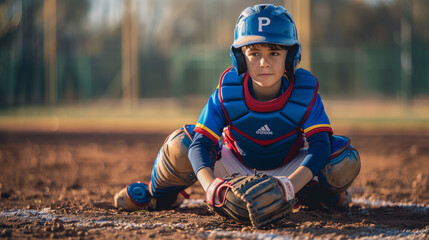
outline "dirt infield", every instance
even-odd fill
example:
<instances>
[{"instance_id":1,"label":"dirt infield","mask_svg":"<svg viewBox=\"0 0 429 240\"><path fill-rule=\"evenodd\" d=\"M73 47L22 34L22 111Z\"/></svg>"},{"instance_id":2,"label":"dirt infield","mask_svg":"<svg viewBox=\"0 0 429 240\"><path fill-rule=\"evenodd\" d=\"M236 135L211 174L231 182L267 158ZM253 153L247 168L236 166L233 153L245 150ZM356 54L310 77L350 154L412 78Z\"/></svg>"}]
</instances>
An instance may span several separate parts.
<instances>
[{"instance_id":1,"label":"dirt infield","mask_svg":"<svg viewBox=\"0 0 429 240\"><path fill-rule=\"evenodd\" d=\"M429 239L429 160L429 136L422 134L381 134L358 132L347 133L355 147L359 150L362 160L362 171L352 186L353 202L348 211L311 211L301 208L282 221L259 230L224 220L208 212L203 202L203 190L197 183L187 190L191 195L191 200L177 209L153 212L140 211L131 213L110 208L106 202L111 202L114 194L127 184L138 180L149 181L153 162L160 146L165 138L166 134L126 134L34 132L12 132L2 131L0 135L0 237L17 238L128 239L205 239L342 239L356 238L367 239Z\"/></svg>"}]
</instances>

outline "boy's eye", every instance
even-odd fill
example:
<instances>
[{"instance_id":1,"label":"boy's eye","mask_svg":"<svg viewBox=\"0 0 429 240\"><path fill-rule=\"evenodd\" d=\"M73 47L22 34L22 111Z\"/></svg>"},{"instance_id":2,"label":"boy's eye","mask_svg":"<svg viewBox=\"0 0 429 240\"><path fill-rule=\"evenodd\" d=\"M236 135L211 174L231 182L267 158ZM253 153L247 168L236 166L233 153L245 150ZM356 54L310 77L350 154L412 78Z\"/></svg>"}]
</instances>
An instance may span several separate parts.
<instances>
[{"instance_id":1,"label":"boy's eye","mask_svg":"<svg viewBox=\"0 0 429 240\"><path fill-rule=\"evenodd\" d=\"M259 55L257 52L251 52L247 55L255 57Z\"/></svg>"}]
</instances>

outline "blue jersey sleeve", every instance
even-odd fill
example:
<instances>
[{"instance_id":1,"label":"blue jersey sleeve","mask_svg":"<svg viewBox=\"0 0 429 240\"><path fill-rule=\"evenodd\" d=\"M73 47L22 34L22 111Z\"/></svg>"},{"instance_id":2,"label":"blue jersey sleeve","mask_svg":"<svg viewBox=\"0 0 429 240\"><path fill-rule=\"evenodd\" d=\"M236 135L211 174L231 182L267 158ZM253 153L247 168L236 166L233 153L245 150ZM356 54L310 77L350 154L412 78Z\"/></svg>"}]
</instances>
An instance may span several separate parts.
<instances>
[{"instance_id":1,"label":"blue jersey sleeve","mask_svg":"<svg viewBox=\"0 0 429 240\"><path fill-rule=\"evenodd\" d=\"M321 98L319 94L317 94L315 101L307 117L302 126L306 138L308 138L313 135L319 132L326 132L331 133L333 132L330 123L329 119L324 109L324 107Z\"/></svg>"},{"instance_id":2,"label":"blue jersey sleeve","mask_svg":"<svg viewBox=\"0 0 429 240\"><path fill-rule=\"evenodd\" d=\"M309 143L308 153L301 165L305 166L311 170L315 177L319 172L327 163L331 154L329 135L327 132L319 132L314 134L307 139Z\"/></svg>"},{"instance_id":3,"label":"blue jersey sleeve","mask_svg":"<svg viewBox=\"0 0 429 240\"><path fill-rule=\"evenodd\" d=\"M215 159L210 158L210 151L212 151L213 147L213 141L209 138L197 132L194 136L193 141L190 146L189 148L188 157L190 161L193 168L195 174L197 174L199 170L205 167L209 167L213 169Z\"/></svg>"},{"instance_id":4,"label":"blue jersey sleeve","mask_svg":"<svg viewBox=\"0 0 429 240\"><path fill-rule=\"evenodd\" d=\"M219 89L215 89L217 90L212 94L200 115L194 131L202 134L207 137L211 139L216 143L218 142L221 136L223 129L227 124L227 120L223 112L222 106L219 97L219 92L218 94Z\"/></svg>"},{"instance_id":5,"label":"blue jersey sleeve","mask_svg":"<svg viewBox=\"0 0 429 240\"><path fill-rule=\"evenodd\" d=\"M227 124L227 120L223 112L222 106L219 98L218 89L211 95L208 101L201 113L199 117L198 121L194 130L195 134L192 142L189 149L188 157L194 170L195 174L197 174L199 170L205 167L209 167L213 169L214 164L214 160L210 158L210 151L212 151L213 146L216 146L222 134L223 129Z\"/></svg>"}]
</instances>

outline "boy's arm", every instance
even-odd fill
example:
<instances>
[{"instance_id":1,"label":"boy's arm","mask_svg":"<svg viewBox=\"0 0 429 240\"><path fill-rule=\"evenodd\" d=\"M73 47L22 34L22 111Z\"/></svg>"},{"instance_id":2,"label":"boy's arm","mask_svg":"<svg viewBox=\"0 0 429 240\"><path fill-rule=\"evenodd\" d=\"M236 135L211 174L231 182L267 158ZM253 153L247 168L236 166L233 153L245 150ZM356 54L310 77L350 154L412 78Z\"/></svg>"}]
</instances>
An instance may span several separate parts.
<instances>
[{"instance_id":1,"label":"boy's arm","mask_svg":"<svg viewBox=\"0 0 429 240\"><path fill-rule=\"evenodd\" d=\"M300 166L296 171L289 176L289 180L292 182L295 192L295 194L306 184L310 181L313 177L311 170L304 166ZM206 191L208 187L212 182L215 178L214 174L211 168L207 167L201 169L200 170L197 174L197 177L204 190Z\"/></svg>"},{"instance_id":2,"label":"boy's arm","mask_svg":"<svg viewBox=\"0 0 429 240\"><path fill-rule=\"evenodd\" d=\"M289 176L289 180L292 182L295 192L295 194L306 184L310 181L313 177L311 170L304 166L300 166L294 173ZM204 190L205 191L215 178L212 168L206 167L201 169L197 172L197 177Z\"/></svg>"},{"instance_id":3,"label":"boy's arm","mask_svg":"<svg viewBox=\"0 0 429 240\"><path fill-rule=\"evenodd\" d=\"M208 167L203 167L205 168L200 169L197 174L197 177L204 190L205 192L212 181L216 178L215 177L212 169Z\"/></svg>"},{"instance_id":4,"label":"boy's arm","mask_svg":"<svg viewBox=\"0 0 429 240\"><path fill-rule=\"evenodd\" d=\"M308 154L301 165L289 176L276 176L282 188L283 193L287 195L287 194L294 195L306 185L320 170L328 162L331 152L330 147L329 136L329 132L320 132L316 133L308 138L309 145ZM291 189L290 185L294 186Z\"/></svg>"},{"instance_id":5,"label":"boy's arm","mask_svg":"<svg viewBox=\"0 0 429 240\"><path fill-rule=\"evenodd\" d=\"M188 157L190 161L194 171L198 179L198 172L204 168L213 168L215 161L214 157L216 157L214 151L220 150L218 145L223 129L227 125L227 120L223 112L217 89L211 96L201 113L194 130L194 136L192 142L189 147Z\"/></svg>"},{"instance_id":6,"label":"boy's arm","mask_svg":"<svg viewBox=\"0 0 429 240\"><path fill-rule=\"evenodd\" d=\"M331 154L330 139L330 133L326 132L318 132L308 137L307 140L309 144L308 153L301 165L306 167L312 172L312 176L316 176L319 172L328 162Z\"/></svg>"},{"instance_id":7,"label":"boy's arm","mask_svg":"<svg viewBox=\"0 0 429 240\"><path fill-rule=\"evenodd\" d=\"M315 134L309 138L309 153L302 165L295 170L288 178L293 185L294 193L298 192L305 185L314 177L314 173L316 173L325 165L329 158L330 154L329 134L325 132L321 132L316 134ZM197 173L197 177L202 186L205 191L209 185L215 178L213 171L210 167L205 167L200 169Z\"/></svg>"},{"instance_id":8,"label":"boy's arm","mask_svg":"<svg viewBox=\"0 0 429 240\"><path fill-rule=\"evenodd\" d=\"M310 181L313 177L313 175L310 169L305 166L301 166L296 170L288 177L292 184L294 188L294 194L295 194Z\"/></svg>"},{"instance_id":9,"label":"boy's arm","mask_svg":"<svg viewBox=\"0 0 429 240\"><path fill-rule=\"evenodd\" d=\"M204 168L209 168L212 172L211 168L214 166L216 159L216 153L214 152L215 142L201 133L195 132L193 140L189 147L188 157L194 171L198 179L198 172Z\"/></svg>"}]
</instances>

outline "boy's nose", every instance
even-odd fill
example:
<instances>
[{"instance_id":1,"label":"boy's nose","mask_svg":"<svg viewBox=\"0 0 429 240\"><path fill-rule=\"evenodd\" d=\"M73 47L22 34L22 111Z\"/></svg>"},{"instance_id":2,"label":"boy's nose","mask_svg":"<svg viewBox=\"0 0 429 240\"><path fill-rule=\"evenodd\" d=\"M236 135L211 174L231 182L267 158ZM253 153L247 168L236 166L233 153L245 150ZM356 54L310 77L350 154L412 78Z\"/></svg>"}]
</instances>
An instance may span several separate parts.
<instances>
[{"instance_id":1,"label":"boy's nose","mask_svg":"<svg viewBox=\"0 0 429 240\"><path fill-rule=\"evenodd\" d=\"M263 67L269 67L270 65L268 60L264 57L262 57L260 61L260 66Z\"/></svg>"}]
</instances>

